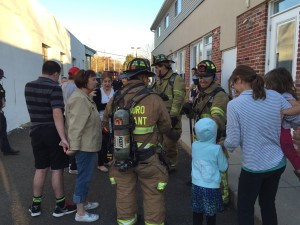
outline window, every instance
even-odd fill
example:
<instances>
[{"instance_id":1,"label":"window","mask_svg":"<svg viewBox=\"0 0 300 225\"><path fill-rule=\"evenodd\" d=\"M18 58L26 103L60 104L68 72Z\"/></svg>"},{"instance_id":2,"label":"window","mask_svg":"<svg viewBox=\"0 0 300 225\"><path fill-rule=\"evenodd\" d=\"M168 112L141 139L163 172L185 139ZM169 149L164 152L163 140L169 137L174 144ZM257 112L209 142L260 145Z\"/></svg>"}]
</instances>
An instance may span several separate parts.
<instances>
[{"instance_id":1,"label":"window","mask_svg":"<svg viewBox=\"0 0 300 225\"><path fill-rule=\"evenodd\" d=\"M183 79L185 78L185 51L181 51L183 52L179 52L178 59L178 72Z\"/></svg>"},{"instance_id":2,"label":"window","mask_svg":"<svg viewBox=\"0 0 300 225\"><path fill-rule=\"evenodd\" d=\"M175 18L181 11L182 1L181 0L177 0L175 3Z\"/></svg>"},{"instance_id":3,"label":"window","mask_svg":"<svg viewBox=\"0 0 300 225\"><path fill-rule=\"evenodd\" d=\"M211 44L212 44L212 35L208 35L210 36L206 36L205 39L205 43L206 45Z\"/></svg>"},{"instance_id":4,"label":"window","mask_svg":"<svg viewBox=\"0 0 300 225\"><path fill-rule=\"evenodd\" d=\"M274 14L275 14L279 12L283 11L294 6L298 4L300 4L299 1L300 0L281 0L274 2L273 13Z\"/></svg>"},{"instance_id":5,"label":"window","mask_svg":"<svg viewBox=\"0 0 300 225\"><path fill-rule=\"evenodd\" d=\"M161 27L159 26L156 31L156 36L157 38L160 37L161 33Z\"/></svg>"},{"instance_id":6,"label":"window","mask_svg":"<svg viewBox=\"0 0 300 225\"><path fill-rule=\"evenodd\" d=\"M164 20L165 30L169 25L169 15L167 15Z\"/></svg>"},{"instance_id":7,"label":"window","mask_svg":"<svg viewBox=\"0 0 300 225\"><path fill-rule=\"evenodd\" d=\"M72 57L72 66L76 66L76 58Z\"/></svg>"},{"instance_id":8,"label":"window","mask_svg":"<svg viewBox=\"0 0 300 225\"><path fill-rule=\"evenodd\" d=\"M50 47L44 44L42 44L42 52L43 56L42 54L43 58L43 62L47 61L49 58L49 49Z\"/></svg>"}]
</instances>

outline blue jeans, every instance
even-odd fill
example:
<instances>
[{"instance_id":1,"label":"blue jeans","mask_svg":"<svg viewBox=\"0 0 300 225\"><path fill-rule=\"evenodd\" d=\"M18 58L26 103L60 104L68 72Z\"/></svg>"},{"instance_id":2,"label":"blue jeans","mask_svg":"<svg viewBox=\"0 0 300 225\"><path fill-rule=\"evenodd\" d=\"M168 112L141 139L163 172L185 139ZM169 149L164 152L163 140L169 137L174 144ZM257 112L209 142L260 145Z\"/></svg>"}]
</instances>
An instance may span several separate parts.
<instances>
[{"instance_id":1,"label":"blue jeans","mask_svg":"<svg viewBox=\"0 0 300 225\"><path fill-rule=\"evenodd\" d=\"M75 156L77 165L78 175L77 174L75 189L73 197L73 201L75 204L84 203L86 200L88 193L88 188L93 176L96 164L97 154L97 152L88 152L78 151Z\"/></svg>"}]
</instances>

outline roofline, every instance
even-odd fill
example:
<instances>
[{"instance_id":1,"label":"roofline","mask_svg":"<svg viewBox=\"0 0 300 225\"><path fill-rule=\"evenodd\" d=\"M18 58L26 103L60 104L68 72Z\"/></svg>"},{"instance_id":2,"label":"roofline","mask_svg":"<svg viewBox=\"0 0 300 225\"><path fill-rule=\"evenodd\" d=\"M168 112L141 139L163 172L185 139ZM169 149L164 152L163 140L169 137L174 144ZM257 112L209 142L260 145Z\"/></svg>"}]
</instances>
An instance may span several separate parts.
<instances>
[{"instance_id":1,"label":"roofline","mask_svg":"<svg viewBox=\"0 0 300 225\"><path fill-rule=\"evenodd\" d=\"M151 32L152 31L156 30L157 27L163 18L164 15L166 14L170 7L173 3L176 0L165 0L157 15L150 28Z\"/></svg>"},{"instance_id":2,"label":"roofline","mask_svg":"<svg viewBox=\"0 0 300 225\"><path fill-rule=\"evenodd\" d=\"M85 49L91 51L94 55L97 51L85 45L84 44Z\"/></svg>"}]
</instances>

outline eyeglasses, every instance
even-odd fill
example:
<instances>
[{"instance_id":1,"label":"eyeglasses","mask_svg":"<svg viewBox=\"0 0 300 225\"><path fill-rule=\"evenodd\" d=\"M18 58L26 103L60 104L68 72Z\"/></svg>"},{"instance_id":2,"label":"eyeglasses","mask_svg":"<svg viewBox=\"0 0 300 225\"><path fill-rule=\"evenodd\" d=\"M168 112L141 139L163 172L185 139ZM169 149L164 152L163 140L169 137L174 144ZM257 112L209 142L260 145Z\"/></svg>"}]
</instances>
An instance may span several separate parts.
<instances>
[{"instance_id":1,"label":"eyeglasses","mask_svg":"<svg viewBox=\"0 0 300 225\"><path fill-rule=\"evenodd\" d=\"M163 64L157 64L156 66L160 68L163 67Z\"/></svg>"}]
</instances>

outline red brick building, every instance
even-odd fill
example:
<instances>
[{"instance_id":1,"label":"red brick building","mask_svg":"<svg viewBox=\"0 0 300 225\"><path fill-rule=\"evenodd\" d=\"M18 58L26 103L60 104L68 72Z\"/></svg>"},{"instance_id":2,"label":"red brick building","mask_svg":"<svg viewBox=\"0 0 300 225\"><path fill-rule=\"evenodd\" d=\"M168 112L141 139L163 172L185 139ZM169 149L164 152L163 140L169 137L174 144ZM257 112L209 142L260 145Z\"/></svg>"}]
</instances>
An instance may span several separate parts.
<instances>
[{"instance_id":1,"label":"red brick building","mask_svg":"<svg viewBox=\"0 0 300 225\"><path fill-rule=\"evenodd\" d=\"M228 80L233 69L238 65L244 64L250 66L256 70L259 75L263 75L270 70L279 66L287 68L292 74L296 84L298 95L300 94L300 27L299 19L300 15L300 2L297 0L273 0L269 1L257 0L246 0L241 1L233 0L222 1L216 0L211 0L207 1L201 0L188 1L176 0L165 0L150 29L155 33L153 55L164 54L171 58L176 62L173 69L184 76L188 87L191 82L191 68L196 66L201 60L208 59L212 60L215 64L217 69L222 71L218 75L219 81L224 88L228 90Z\"/></svg>"}]
</instances>

